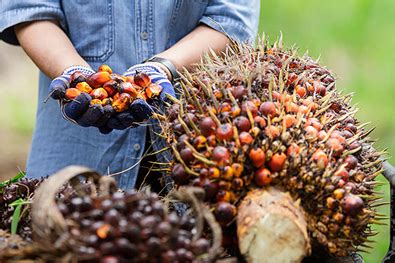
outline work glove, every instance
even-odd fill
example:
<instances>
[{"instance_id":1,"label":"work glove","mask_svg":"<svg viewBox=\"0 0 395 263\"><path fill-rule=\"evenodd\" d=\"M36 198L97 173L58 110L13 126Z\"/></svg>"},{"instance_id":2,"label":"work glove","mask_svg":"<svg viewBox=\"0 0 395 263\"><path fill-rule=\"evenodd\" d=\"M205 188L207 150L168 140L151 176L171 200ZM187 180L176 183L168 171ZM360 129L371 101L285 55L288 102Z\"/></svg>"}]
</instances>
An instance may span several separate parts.
<instances>
[{"instance_id":1,"label":"work glove","mask_svg":"<svg viewBox=\"0 0 395 263\"><path fill-rule=\"evenodd\" d=\"M146 121L155 113L160 113L164 101L169 101L168 96L175 97L175 91L173 86L168 79L166 73L159 67L152 64L139 64L129 68L123 75L133 79L135 84L144 88L147 90L152 90L154 93L159 91L158 95L151 98L148 97L147 100L136 98L131 104L128 110L114 115L108 120L107 126L111 129L124 129L130 127L134 127Z\"/></svg>"}]
</instances>

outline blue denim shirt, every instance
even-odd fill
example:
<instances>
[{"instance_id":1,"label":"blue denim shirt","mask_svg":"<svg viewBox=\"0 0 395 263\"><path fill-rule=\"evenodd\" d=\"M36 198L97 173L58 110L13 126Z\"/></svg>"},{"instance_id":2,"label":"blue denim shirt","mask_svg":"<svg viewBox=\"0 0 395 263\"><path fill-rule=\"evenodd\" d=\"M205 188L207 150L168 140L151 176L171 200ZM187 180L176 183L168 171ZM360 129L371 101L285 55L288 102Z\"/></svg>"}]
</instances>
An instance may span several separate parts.
<instances>
[{"instance_id":1,"label":"blue denim shirt","mask_svg":"<svg viewBox=\"0 0 395 263\"><path fill-rule=\"evenodd\" d=\"M122 73L129 67L167 49L190 32L201 22L219 31L224 31L231 37L240 41L253 41L257 32L260 0L141 0L137 1L105 0L33 0L1 0L0 11L0 38L11 44L18 44L12 26L22 22L51 19L58 20L62 28L68 35L79 54L96 70L100 64L105 63L111 66L114 72ZM140 160L144 151L147 126L151 128L151 138L155 149L164 148L164 141L158 138L152 130L160 129L153 120L146 126L120 131L114 131L107 135L100 134L96 128L82 128L63 119L56 101L50 100L44 104L50 82L49 78L40 72L37 118L30 152L27 164L27 176L38 177L49 175L70 164L81 164L95 169L104 174L119 172L131 168L127 171L116 177L121 188L131 188L135 184ZM162 161L168 160L171 156L167 153L158 157Z\"/></svg>"}]
</instances>

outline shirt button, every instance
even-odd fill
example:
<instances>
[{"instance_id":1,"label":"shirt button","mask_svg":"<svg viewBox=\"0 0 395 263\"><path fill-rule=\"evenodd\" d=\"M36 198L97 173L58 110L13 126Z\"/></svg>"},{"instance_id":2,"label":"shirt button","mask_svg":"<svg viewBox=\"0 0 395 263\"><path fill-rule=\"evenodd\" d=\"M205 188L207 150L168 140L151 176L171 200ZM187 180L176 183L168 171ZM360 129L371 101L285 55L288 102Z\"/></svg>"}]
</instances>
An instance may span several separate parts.
<instances>
[{"instance_id":1,"label":"shirt button","mask_svg":"<svg viewBox=\"0 0 395 263\"><path fill-rule=\"evenodd\" d=\"M136 143L137 144L133 144L135 145L133 146L136 151L140 150L141 147L140 144Z\"/></svg>"},{"instance_id":2,"label":"shirt button","mask_svg":"<svg viewBox=\"0 0 395 263\"><path fill-rule=\"evenodd\" d=\"M143 33L142 31L140 35L143 40L147 40L149 35L148 34L145 30Z\"/></svg>"}]
</instances>

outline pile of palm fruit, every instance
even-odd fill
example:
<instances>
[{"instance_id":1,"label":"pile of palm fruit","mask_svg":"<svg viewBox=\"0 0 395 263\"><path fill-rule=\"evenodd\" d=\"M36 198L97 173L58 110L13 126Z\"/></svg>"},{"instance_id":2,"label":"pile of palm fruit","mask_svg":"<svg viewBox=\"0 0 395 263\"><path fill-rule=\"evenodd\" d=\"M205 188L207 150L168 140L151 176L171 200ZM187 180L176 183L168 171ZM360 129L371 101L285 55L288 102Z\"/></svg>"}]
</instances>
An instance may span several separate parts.
<instances>
[{"instance_id":1,"label":"pile of palm fruit","mask_svg":"<svg viewBox=\"0 0 395 263\"><path fill-rule=\"evenodd\" d=\"M177 186L191 185L204 188L206 195L206 200L215 211L216 218L221 224L225 233L232 230L241 200L253 189L263 189L272 186L285 192L289 192L294 200L299 200L304 211L313 252L323 250L332 255L345 256L363 247L369 236L373 235L370 225L379 219L374 209L378 197L374 190L376 183L374 179L381 171L381 152L375 151L364 127L355 117L357 110L350 105L351 95L343 95L336 88L335 79L331 72L306 55L299 57L295 49L285 50L279 42L271 46L263 42L256 48L245 45L230 46L221 57L213 52L191 72L184 72L181 96L167 111L168 120L162 123L174 156L170 174Z\"/></svg>"}]
</instances>

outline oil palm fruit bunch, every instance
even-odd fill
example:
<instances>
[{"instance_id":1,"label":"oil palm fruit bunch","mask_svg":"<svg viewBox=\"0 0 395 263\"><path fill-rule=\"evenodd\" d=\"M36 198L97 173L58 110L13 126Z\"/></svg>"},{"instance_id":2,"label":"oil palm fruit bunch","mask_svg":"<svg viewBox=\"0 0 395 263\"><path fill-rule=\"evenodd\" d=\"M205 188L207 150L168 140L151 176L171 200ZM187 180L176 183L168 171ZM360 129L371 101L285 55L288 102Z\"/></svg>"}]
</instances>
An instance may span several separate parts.
<instances>
[{"instance_id":1,"label":"oil palm fruit bunch","mask_svg":"<svg viewBox=\"0 0 395 263\"><path fill-rule=\"evenodd\" d=\"M61 102L62 108L62 113L65 118L84 127L98 127L102 133L108 133L115 129L123 129L136 126L136 124L145 120L147 113L141 111L141 105L145 105L158 97L162 90L161 86L151 82L150 76L143 72L138 72L133 76L124 76L119 74L113 73L111 68L104 64L99 67L97 72L87 75L80 71L75 71L69 76L68 81L63 78L60 82L61 85L54 85L50 93L51 97Z\"/></svg>"},{"instance_id":2,"label":"oil palm fruit bunch","mask_svg":"<svg viewBox=\"0 0 395 263\"><path fill-rule=\"evenodd\" d=\"M196 231L196 220L188 215L180 216L175 212L168 212L165 205L156 194L139 192L131 190L126 192L117 192L107 197L75 196L69 199L58 199L57 206L67 223L70 239L74 240L71 248L80 260L96 262L101 258L106 262L202 262L206 257L212 242L205 238L193 238Z\"/></svg>"},{"instance_id":3,"label":"oil palm fruit bunch","mask_svg":"<svg viewBox=\"0 0 395 263\"><path fill-rule=\"evenodd\" d=\"M274 187L290 194L294 200L298 200L304 212L311 245L313 249L322 249L331 255L344 256L357 249L362 250L368 237L373 235L370 224L378 222L379 216L374 209L379 198L374 191L375 178L381 171L381 153L373 149L369 133L355 117L357 110L350 105L351 96L342 94L336 87L336 81L332 73L307 55L300 57L295 49L283 49L281 41L270 46L263 40L256 49L247 45L235 44L227 48L221 57L212 52L190 72L184 71L182 82L182 95L167 111L167 121L162 124L174 156L174 161L169 169L176 186L191 185L204 188L206 200L214 210L217 219L224 228L231 228L234 224L240 202L252 190Z\"/></svg>"},{"instance_id":4,"label":"oil palm fruit bunch","mask_svg":"<svg viewBox=\"0 0 395 263\"><path fill-rule=\"evenodd\" d=\"M13 218L14 213L17 206L12 203L19 200L23 202L28 203L21 207L21 212L19 218L18 228L16 233L20 235L25 241L31 241L32 233L31 225L30 208L28 204L30 202L36 188L39 186L43 179L28 179L24 178L14 183L9 183L0 188L0 229L5 230L11 231L11 226Z\"/></svg>"}]
</instances>

